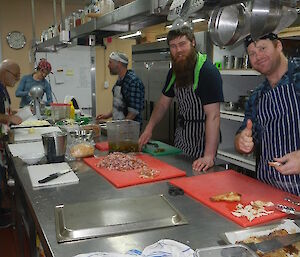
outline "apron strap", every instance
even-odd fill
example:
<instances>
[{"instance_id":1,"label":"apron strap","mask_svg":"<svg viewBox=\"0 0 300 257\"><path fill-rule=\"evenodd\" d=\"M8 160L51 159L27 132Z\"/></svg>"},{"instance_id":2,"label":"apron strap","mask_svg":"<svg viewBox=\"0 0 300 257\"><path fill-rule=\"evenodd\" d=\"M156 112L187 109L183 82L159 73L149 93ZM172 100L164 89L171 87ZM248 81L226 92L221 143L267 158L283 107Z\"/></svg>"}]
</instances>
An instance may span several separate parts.
<instances>
[{"instance_id":1,"label":"apron strap","mask_svg":"<svg viewBox=\"0 0 300 257\"><path fill-rule=\"evenodd\" d=\"M196 90L198 86L199 78L200 71L203 65L207 58L207 56L206 54L202 54L198 52L197 55L197 60L196 65L194 71L194 76L193 91L195 91ZM171 79L165 91L165 93L170 90L173 85L174 85L176 78L176 76L174 72L173 71Z\"/></svg>"}]
</instances>

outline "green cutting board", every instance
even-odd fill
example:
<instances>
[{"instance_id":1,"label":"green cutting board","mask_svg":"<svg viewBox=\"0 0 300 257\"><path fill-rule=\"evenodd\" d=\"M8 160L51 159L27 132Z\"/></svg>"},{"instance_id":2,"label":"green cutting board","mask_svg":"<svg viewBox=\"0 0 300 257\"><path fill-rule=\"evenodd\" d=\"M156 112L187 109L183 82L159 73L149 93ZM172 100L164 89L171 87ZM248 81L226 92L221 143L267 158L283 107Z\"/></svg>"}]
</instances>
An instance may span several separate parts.
<instances>
[{"instance_id":1,"label":"green cutting board","mask_svg":"<svg viewBox=\"0 0 300 257\"><path fill-rule=\"evenodd\" d=\"M160 152L155 152L155 151L157 148L155 146L151 145L145 145L142 152L150 154L154 156L174 155L182 152L182 150L180 149L175 147L159 141L151 141L149 142L158 144L159 148L158 146L159 149L164 149L164 151Z\"/></svg>"}]
</instances>

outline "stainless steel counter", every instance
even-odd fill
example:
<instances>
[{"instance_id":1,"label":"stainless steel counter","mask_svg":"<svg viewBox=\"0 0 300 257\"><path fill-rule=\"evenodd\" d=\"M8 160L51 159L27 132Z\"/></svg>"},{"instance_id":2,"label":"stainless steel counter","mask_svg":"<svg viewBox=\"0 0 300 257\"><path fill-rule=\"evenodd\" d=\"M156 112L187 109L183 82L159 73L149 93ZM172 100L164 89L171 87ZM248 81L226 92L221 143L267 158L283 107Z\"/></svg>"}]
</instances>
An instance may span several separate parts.
<instances>
[{"instance_id":1,"label":"stainless steel counter","mask_svg":"<svg viewBox=\"0 0 300 257\"><path fill-rule=\"evenodd\" d=\"M131 249L138 249L143 250L145 246L152 244L161 239L166 238L179 241L192 247L193 249L217 245L220 240L219 234L228 231L240 229L239 226L223 217L196 201L187 196L172 196L168 195L168 186L166 181L135 186L122 189L117 189L113 186L104 178L98 174L82 162L74 162L69 164L78 169L77 174L79 178L79 184L33 190L26 166L19 158L15 157L12 160L13 171L15 169L16 184L19 188L18 194L23 194L27 208L25 208L32 219L46 252L46 256L65 257L73 256L77 254L98 251L103 251L124 253ZM56 205L63 204L71 204L81 202L105 200L106 199L145 196L155 195L153 194L164 194L169 201L185 216L189 224L176 227L164 228L123 235L108 237L101 237L90 239L65 243L57 243L55 229L55 222L54 209ZM188 177L194 175L191 168L192 160L182 155L158 157L160 160L168 163L187 172Z\"/></svg>"}]
</instances>

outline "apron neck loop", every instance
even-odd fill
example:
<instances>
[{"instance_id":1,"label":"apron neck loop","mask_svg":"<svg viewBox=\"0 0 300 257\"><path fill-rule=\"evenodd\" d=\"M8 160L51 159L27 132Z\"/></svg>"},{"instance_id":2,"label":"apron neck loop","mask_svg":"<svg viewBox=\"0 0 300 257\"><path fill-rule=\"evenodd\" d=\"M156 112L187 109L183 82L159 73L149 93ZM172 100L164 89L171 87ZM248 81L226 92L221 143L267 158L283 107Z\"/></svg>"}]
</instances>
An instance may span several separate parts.
<instances>
[{"instance_id":1,"label":"apron neck loop","mask_svg":"<svg viewBox=\"0 0 300 257\"><path fill-rule=\"evenodd\" d=\"M201 54L199 51L197 54L197 59L194 71L194 76L193 91L195 91L196 90L198 86L199 78L200 71L203 65L207 58L207 55L205 54ZM174 84L175 83L176 77L175 73L173 71L171 79L165 91L165 92L169 91Z\"/></svg>"}]
</instances>

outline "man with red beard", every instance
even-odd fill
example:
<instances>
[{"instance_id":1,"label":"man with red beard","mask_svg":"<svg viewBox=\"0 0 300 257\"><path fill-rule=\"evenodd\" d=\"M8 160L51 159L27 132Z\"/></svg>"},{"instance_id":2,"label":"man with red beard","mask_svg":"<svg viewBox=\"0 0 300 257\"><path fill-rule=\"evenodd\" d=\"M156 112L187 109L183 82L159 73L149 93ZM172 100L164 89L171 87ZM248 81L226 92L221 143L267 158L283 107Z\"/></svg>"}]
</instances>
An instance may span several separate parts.
<instances>
[{"instance_id":1,"label":"man with red beard","mask_svg":"<svg viewBox=\"0 0 300 257\"><path fill-rule=\"evenodd\" d=\"M170 50L172 61L172 67L167 75L167 79L160 98L156 105L148 123L144 131L139 140L140 147L147 143L151 138L154 127L163 117L175 96L177 98L178 106L178 125L175 132L175 138L174 142L175 146L181 149L187 155L195 159L193 163L193 170L198 171L205 171L214 165L214 160L219 140L220 118L220 104L223 100L222 81L219 71L210 61L206 59L206 55L197 52L195 48L195 38L192 30L189 27L185 26L178 29L172 30L168 33L167 40Z\"/></svg>"},{"instance_id":2,"label":"man with red beard","mask_svg":"<svg viewBox=\"0 0 300 257\"><path fill-rule=\"evenodd\" d=\"M257 178L264 182L286 191L300 196L300 62L295 59L288 60L284 55L282 51L282 44L276 34L270 33L255 41L249 35L245 40L245 44L252 67L256 70L265 75L266 79L253 93L246 104L244 121L237 134L235 140L235 146L237 150L242 153L249 153L255 150L257 158L256 162Z\"/></svg>"}]
</instances>

